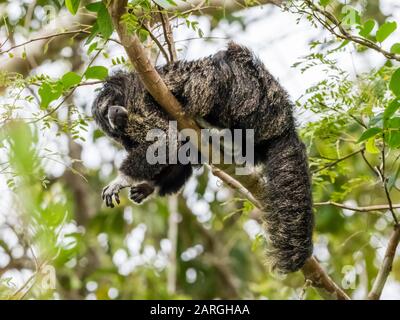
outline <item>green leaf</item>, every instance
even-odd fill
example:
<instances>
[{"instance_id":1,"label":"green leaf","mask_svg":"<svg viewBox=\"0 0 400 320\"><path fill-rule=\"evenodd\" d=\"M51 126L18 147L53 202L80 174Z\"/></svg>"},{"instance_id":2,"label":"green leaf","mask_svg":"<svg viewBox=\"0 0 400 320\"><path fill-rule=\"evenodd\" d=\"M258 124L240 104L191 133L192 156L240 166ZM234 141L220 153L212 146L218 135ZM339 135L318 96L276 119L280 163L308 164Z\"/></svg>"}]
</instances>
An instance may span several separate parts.
<instances>
[{"instance_id":1,"label":"green leaf","mask_svg":"<svg viewBox=\"0 0 400 320\"><path fill-rule=\"evenodd\" d=\"M88 68L85 73L85 77L88 79L93 79L104 80L108 75L108 69L102 66L94 66Z\"/></svg>"},{"instance_id":2,"label":"green leaf","mask_svg":"<svg viewBox=\"0 0 400 320\"><path fill-rule=\"evenodd\" d=\"M251 248L252 252L255 252L258 247L262 246L262 244L264 241L264 236L261 234L257 234L253 242L252 243Z\"/></svg>"},{"instance_id":3,"label":"green leaf","mask_svg":"<svg viewBox=\"0 0 400 320\"><path fill-rule=\"evenodd\" d=\"M400 129L400 117L395 117L393 118L388 120L387 127L388 128L393 128Z\"/></svg>"},{"instance_id":4,"label":"green leaf","mask_svg":"<svg viewBox=\"0 0 400 320\"><path fill-rule=\"evenodd\" d=\"M93 141L97 140L99 138L104 136L104 134L101 130L97 129L95 131L94 129L93 136Z\"/></svg>"},{"instance_id":5,"label":"green leaf","mask_svg":"<svg viewBox=\"0 0 400 320\"><path fill-rule=\"evenodd\" d=\"M65 74L64 74L61 80L61 81L63 85L64 89L68 89L76 85L77 84L79 84L82 78L82 77L77 74L74 72L69 72Z\"/></svg>"},{"instance_id":6,"label":"green leaf","mask_svg":"<svg viewBox=\"0 0 400 320\"><path fill-rule=\"evenodd\" d=\"M91 33L85 43L85 45L89 44L96 36L99 32L99 27L97 21L92 25L91 32Z\"/></svg>"},{"instance_id":7,"label":"green leaf","mask_svg":"<svg viewBox=\"0 0 400 320\"><path fill-rule=\"evenodd\" d=\"M382 132L382 130L381 128L373 127L374 128L370 128L363 133L359 139L358 142L359 143L373 137L381 132Z\"/></svg>"},{"instance_id":8,"label":"green leaf","mask_svg":"<svg viewBox=\"0 0 400 320\"><path fill-rule=\"evenodd\" d=\"M397 23L395 22L385 22L378 30L376 34L376 38L378 42L382 42L388 38L397 28Z\"/></svg>"},{"instance_id":9,"label":"green leaf","mask_svg":"<svg viewBox=\"0 0 400 320\"><path fill-rule=\"evenodd\" d=\"M147 39L149 35L149 32L143 29L141 29L138 31L138 35L141 42L145 42Z\"/></svg>"},{"instance_id":10,"label":"green leaf","mask_svg":"<svg viewBox=\"0 0 400 320\"><path fill-rule=\"evenodd\" d=\"M359 24L361 19L359 12L356 9L349 5L344 5L341 11L341 12L343 15L342 19L341 20L342 24L346 25L347 26L351 26L355 24Z\"/></svg>"},{"instance_id":11,"label":"green leaf","mask_svg":"<svg viewBox=\"0 0 400 320\"><path fill-rule=\"evenodd\" d=\"M316 138L315 139L315 146L319 154L323 157L329 158L333 158L337 157L337 152L334 145L333 144L323 140L324 139Z\"/></svg>"},{"instance_id":12,"label":"green leaf","mask_svg":"<svg viewBox=\"0 0 400 320\"><path fill-rule=\"evenodd\" d=\"M339 46L331 50L331 52L337 51L343 48L349 44L351 42L348 40L344 40Z\"/></svg>"},{"instance_id":13,"label":"green leaf","mask_svg":"<svg viewBox=\"0 0 400 320\"><path fill-rule=\"evenodd\" d=\"M250 201L246 200L243 204L242 213L245 215L249 214L254 208L253 202L252 204Z\"/></svg>"},{"instance_id":14,"label":"green leaf","mask_svg":"<svg viewBox=\"0 0 400 320\"><path fill-rule=\"evenodd\" d=\"M113 26L112 21L107 9L103 3L102 2L97 16L97 20L99 31L105 39L108 39L111 35L113 31Z\"/></svg>"},{"instance_id":15,"label":"green leaf","mask_svg":"<svg viewBox=\"0 0 400 320\"><path fill-rule=\"evenodd\" d=\"M376 147L375 142L375 137L371 137L373 138L368 139L365 145L366 151L371 154L375 154L380 153L380 150Z\"/></svg>"},{"instance_id":16,"label":"green leaf","mask_svg":"<svg viewBox=\"0 0 400 320\"><path fill-rule=\"evenodd\" d=\"M380 127L382 126L381 123L383 119L384 115L384 113L382 112L380 113L379 113L375 115L371 118L370 118L369 122L369 126L375 126Z\"/></svg>"},{"instance_id":17,"label":"green leaf","mask_svg":"<svg viewBox=\"0 0 400 320\"><path fill-rule=\"evenodd\" d=\"M400 146L400 131L396 130L397 131L391 131L388 143L391 148L396 148Z\"/></svg>"},{"instance_id":18,"label":"green leaf","mask_svg":"<svg viewBox=\"0 0 400 320\"><path fill-rule=\"evenodd\" d=\"M371 33L374 28L376 23L375 22L375 21L371 19L367 21L366 21L361 28L359 32L359 34L363 37L367 37Z\"/></svg>"},{"instance_id":19,"label":"green leaf","mask_svg":"<svg viewBox=\"0 0 400 320\"><path fill-rule=\"evenodd\" d=\"M398 97L400 97L400 68L398 68L393 74L391 78L391 80L389 86L393 93Z\"/></svg>"},{"instance_id":20,"label":"green leaf","mask_svg":"<svg viewBox=\"0 0 400 320\"><path fill-rule=\"evenodd\" d=\"M396 182L398 178L400 171L400 167L399 165L396 171L396 174L395 175L391 175L389 178L388 183L389 189L392 189Z\"/></svg>"},{"instance_id":21,"label":"green leaf","mask_svg":"<svg viewBox=\"0 0 400 320\"><path fill-rule=\"evenodd\" d=\"M326 6L332 1L330 0L320 0L319 2L321 6L325 7Z\"/></svg>"},{"instance_id":22,"label":"green leaf","mask_svg":"<svg viewBox=\"0 0 400 320\"><path fill-rule=\"evenodd\" d=\"M52 84L47 83L43 83L41 87L39 88L38 92L41 99L40 107L43 109L47 108L51 102L57 99L61 96L62 92L62 86L60 83Z\"/></svg>"},{"instance_id":23,"label":"green leaf","mask_svg":"<svg viewBox=\"0 0 400 320\"><path fill-rule=\"evenodd\" d=\"M93 51L97 49L98 42L93 42L95 43L92 43L89 47L87 51L87 54L90 55Z\"/></svg>"},{"instance_id":24,"label":"green leaf","mask_svg":"<svg viewBox=\"0 0 400 320\"><path fill-rule=\"evenodd\" d=\"M395 99L387 106L383 114L383 119L385 126L387 121L387 119L388 121L399 108L400 106L400 99Z\"/></svg>"},{"instance_id":25,"label":"green leaf","mask_svg":"<svg viewBox=\"0 0 400 320\"><path fill-rule=\"evenodd\" d=\"M100 2L96 2L88 4L85 6L88 11L94 12L98 12L102 6L103 6L105 5L101 2L103 1L98 1Z\"/></svg>"},{"instance_id":26,"label":"green leaf","mask_svg":"<svg viewBox=\"0 0 400 320\"><path fill-rule=\"evenodd\" d=\"M391 47L390 52L396 54L400 54L400 43L396 43Z\"/></svg>"},{"instance_id":27,"label":"green leaf","mask_svg":"<svg viewBox=\"0 0 400 320\"><path fill-rule=\"evenodd\" d=\"M74 15L77 13L79 7L80 1L81 0L65 0L65 4L69 12Z\"/></svg>"}]
</instances>

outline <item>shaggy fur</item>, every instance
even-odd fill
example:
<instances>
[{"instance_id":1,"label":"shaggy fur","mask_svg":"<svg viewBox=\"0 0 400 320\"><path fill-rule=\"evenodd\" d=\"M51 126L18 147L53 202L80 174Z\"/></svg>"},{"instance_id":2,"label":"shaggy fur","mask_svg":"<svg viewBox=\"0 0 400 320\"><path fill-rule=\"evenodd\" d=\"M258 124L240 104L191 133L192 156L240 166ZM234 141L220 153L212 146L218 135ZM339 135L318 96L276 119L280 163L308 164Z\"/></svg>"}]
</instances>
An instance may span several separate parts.
<instances>
[{"instance_id":1,"label":"shaggy fur","mask_svg":"<svg viewBox=\"0 0 400 320\"><path fill-rule=\"evenodd\" d=\"M179 101L187 114L194 117L202 116L213 125L224 128L254 129L256 164L262 164L263 171L267 179L267 193L262 200L265 211L266 230L269 241L268 256L273 268L285 273L299 270L312 252L312 236L313 222L311 188L305 147L298 137L292 112L293 106L286 92L255 56L247 49L230 42L228 49L206 58L194 61L181 61L157 69L168 87ZM146 181L152 186L159 187L159 194L168 194L178 191L190 176L192 172L191 165L149 165L146 160L146 149L152 143L144 141L148 129L159 128L166 130L169 117L148 93L135 73L118 73L108 79L93 106L93 114L96 121L106 134L123 144L130 153L119 169L123 174L137 181ZM128 111L128 124L125 132L111 127L107 118L108 107L115 105L124 106ZM145 194L140 195L142 187L132 192L142 201L152 189L147 187Z\"/></svg>"}]
</instances>

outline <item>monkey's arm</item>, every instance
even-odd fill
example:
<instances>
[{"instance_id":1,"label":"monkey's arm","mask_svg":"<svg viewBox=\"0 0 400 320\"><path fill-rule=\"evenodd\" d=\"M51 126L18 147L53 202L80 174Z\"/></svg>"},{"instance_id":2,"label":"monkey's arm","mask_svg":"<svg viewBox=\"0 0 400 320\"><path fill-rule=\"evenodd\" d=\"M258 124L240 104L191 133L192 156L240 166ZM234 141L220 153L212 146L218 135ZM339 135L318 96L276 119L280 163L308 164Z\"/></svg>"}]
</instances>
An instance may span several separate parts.
<instances>
[{"instance_id":1,"label":"monkey's arm","mask_svg":"<svg viewBox=\"0 0 400 320\"><path fill-rule=\"evenodd\" d=\"M146 152L143 146L131 151L125 159L120 167L118 176L108 186L103 189L102 197L108 207L114 207L113 200L119 205L119 191L126 187L131 187L129 196L132 201L139 203L155 192L162 196L175 193L179 191L192 174L192 168L190 164L185 165L177 164L168 165L162 164L150 165L146 158Z\"/></svg>"},{"instance_id":2,"label":"monkey's arm","mask_svg":"<svg viewBox=\"0 0 400 320\"><path fill-rule=\"evenodd\" d=\"M119 205L119 191L124 188L132 186L136 183L142 183L137 186L138 187L137 191L142 195L136 198L142 200L154 191L154 177L158 175L165 165L150 165L146 158L146 145L142 145L134 149L130 150L127 156L120 166L118 176L107 186L103 189L102 196L103 200L105 200L107 206L114 207L113 200ZM146 188L139 187L144 183L147 183ZM147 196L143 197L144 193ZM132 196L132 189L131 194Z\"/></svg>"},{"instance_id":3,"label":"monkey's arm","mask_svg":"<svg viewBox=\"0 0 400 320\"><path fill-rule=\"evenodd\" d=\"M119 191L123 189L124 188L131 186L134 182L134 181L131 177L126 175L122 172L119 172L117 177L108 185L102 190L102 198L105 202L107 206L112 208L114 207L113 200L115 199L116 203L119 204L120 202L119 195Z\"/></svg>"}]
</instances>

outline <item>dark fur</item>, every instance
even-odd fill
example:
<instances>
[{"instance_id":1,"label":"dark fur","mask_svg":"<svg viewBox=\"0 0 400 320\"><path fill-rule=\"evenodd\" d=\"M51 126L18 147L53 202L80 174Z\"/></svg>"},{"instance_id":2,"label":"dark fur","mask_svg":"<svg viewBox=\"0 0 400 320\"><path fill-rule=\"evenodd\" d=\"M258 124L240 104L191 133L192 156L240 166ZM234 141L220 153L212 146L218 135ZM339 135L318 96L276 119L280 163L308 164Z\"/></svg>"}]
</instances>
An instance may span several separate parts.
<instances>
[{"instance_id":1,"label":"dark fur","mask_svg":"<svg viewBox=\"0 0 400 320\"><path fill-rule=\"evenodd\" d=\"M270 240L268 255L273 267L282 272L292 272L298 270L312 253L312 236L313 222L311 188L305 147L298 137L292 112L293 106L286 92L253 54L246 48L230 43L228 49L206 58L194 61L180 61L171 65L160 67L158 71L170 90L181 103L184 109L190 116L203 117L213 125L224 128L254 129L256 161L262 164L268 185L268 191L262 202L267 211L265 215L267 236ZM152 143L144 141L147 130L154 128L160 128L166 130L169 118L146 90L135 73L119 73L109 78L93 106L93 114L96 121L106 134L123 144L130 154L119 169L125 174L139 180L149 181L160 188L160 194L167 194L178 191L191 174L191 166L178 165L149 165L145 159L146 149ZM127 108L129 116L127 130L123 132L115 132L108 126L105 112L98 107L107 100L108 105L120 105Z\"/></svg>"}]
</instances>

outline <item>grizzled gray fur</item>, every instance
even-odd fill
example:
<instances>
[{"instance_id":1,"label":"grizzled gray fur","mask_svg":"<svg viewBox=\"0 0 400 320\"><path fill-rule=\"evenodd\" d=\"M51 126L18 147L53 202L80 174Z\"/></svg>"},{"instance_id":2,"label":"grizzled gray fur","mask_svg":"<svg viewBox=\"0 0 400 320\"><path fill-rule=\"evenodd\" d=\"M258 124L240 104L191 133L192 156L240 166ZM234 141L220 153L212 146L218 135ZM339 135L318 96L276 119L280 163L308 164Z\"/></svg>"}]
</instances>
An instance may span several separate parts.
<instances>
[{"instance_id":1,"label":"grizzled gray fur","mask_svg":"<svg viewBox=\"0 0 400 320\"><path fill-rule=\"evenodd\" d=\"M256 164L261 164L267 181L267 193L264 204L265 210L266 231L269 241L267 256L273 268L286 273L298 270L312 253L312 239L313 221L311 187L305 148L297 135L293 115L293 106L286 92L255 56L249 50L231 42L227 49L206 58L194 61L180 61L167 66L159 67L158 71L170 90L181 103L188 115L195 117L201 116L214 126L225 128L254 129ZM152 142L145 141L147 130L154 128L167 129L169 117L148 93L136 73L119 73L110 77L99 94L92 108L95 120L105 133L119 142L127 149L128 155L120 169L123 178L119 178L104 189L103 196L108 206L113 206L113 197L119 203L118 192L123 187L131 186L131 199L138 203L156 190L161 195L177 192L192 174L191 165L149 165L146 160L146 149ZM118 107L110 110L110 106L120 106L122 114L126 114L125 121L119 121L116 115L120 115ZM133 185L133 181L142 181L140 185Z\"/></svg>"}]
</instances>

